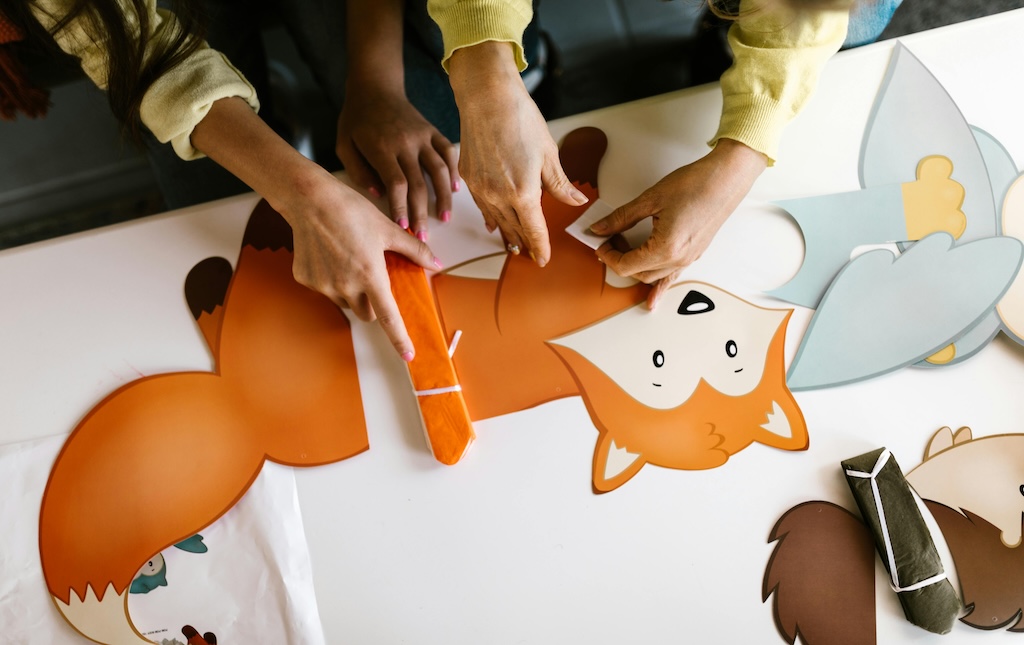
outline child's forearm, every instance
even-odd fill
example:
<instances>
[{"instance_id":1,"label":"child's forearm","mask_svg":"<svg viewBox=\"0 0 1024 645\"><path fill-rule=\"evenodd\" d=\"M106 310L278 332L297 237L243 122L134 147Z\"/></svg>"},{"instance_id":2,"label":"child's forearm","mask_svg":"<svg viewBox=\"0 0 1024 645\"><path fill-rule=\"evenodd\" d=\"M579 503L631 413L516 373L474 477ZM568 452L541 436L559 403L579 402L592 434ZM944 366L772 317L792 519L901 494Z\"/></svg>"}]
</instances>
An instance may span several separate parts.
<instances>
[{"instance_id":1,"label":"child's forearm","mask_svg":"<svg viewBox=\"0 0 1024 645\"><path fill-rule=\"evenodd\" d=\"M403 11L402 0L349 0L347 7L347 28L349 68L347 82L347 92L370 91L380 91L405 96L404 85L404 68L402 63L403 41Z\"/></svg>"}]
</instances>

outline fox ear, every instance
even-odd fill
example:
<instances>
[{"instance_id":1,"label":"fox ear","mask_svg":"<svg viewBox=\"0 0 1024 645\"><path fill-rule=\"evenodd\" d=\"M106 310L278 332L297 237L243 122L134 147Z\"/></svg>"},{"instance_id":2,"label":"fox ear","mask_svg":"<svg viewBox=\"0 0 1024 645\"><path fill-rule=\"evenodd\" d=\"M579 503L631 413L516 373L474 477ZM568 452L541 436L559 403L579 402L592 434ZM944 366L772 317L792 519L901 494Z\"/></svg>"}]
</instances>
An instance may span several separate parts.
<instances>
[{"instance_id":1,"label":"fox ear","mask_svg":"<svg viewBox=\"0 0 1024 645\"><path fill-rule=\"evenodd\" d=\"M610 492L628 481L639 472L646 462L641 454L633 453L622 447L617 446L613 437L607 432L601 432L599 436L593 459L593 485L595 492L600 493Z\"/></svg>"}]
</instances>

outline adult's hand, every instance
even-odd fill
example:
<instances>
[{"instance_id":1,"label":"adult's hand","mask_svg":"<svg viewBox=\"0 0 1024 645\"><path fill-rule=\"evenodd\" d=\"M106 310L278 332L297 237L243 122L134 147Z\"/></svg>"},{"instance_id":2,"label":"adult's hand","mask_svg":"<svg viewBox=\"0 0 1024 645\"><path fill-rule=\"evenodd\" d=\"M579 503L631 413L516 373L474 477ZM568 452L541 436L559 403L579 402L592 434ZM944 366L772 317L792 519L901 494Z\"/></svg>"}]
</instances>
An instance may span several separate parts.
<instances>
[{"instance_id":1,"label":"adult's hand","mask_svg":"<svg viewBox=\"0 0 1024 645\"><path fill-rule=\"evenodd\" d=\"M538 108L526 90L515 64L512 47L509 43L489 41L457 50L449 58L450 79L460 113L461 133L460 173L482 213L488 230L499 229L512 252L527 251L540 267L550 260L550 245L546 223L541 208L541 192L543 188L558 200L571 205L584 205L588 200L567 178L560 164L557 147Z\"/></svg>"},{"instance_id":2,"label":"adult's hand","mask_svg":"<svg viewBox=\"0 0 1024 645\"><path fill-rule=\"evenodd\" d=\"M721 226L746 195L757 178L767 165L767 157L743 144L729 139L723 139L704 157L672 172L632 201L620 207L592 226L591 230L598 235L612 235L626 231L645 218L651 217L653 223L651 236L638 248L621 248L621 244L606 243L597 250L598 257L619 275L631 277L654 286L648 297L648 306L652 309L684 268L699 258L706 249Z\"/></svg>"},{"instance_id":3,"label":"adult's hand","mask_svg":"<svg viewBox=\"0 0 1024 645\"><path fill-rule=\"evenodd\" d=\"M363 321L377 319L400 355L410 361L415 351L392 294L383 251L390 250L406 256L424 268L441 268L427 245L401 229L361 195L316 164L301 155L272 131L243 100L234 97L217 100L190 136L193 145L248 184L285 218L293 230L294 250L293 273L299 282L326 295L339 306L350 307Z\"/></svg>"},{"instance_id":4,"label":"adult's hand","mask_svg":"<svg viewBox=\"0 0 1024 645\"><path fill-rule=\"evenodd\" d=\"M415 351L392 293L383 251L392 251L402 254L426 269L440 269L440 264L425 243L414 238L394 223L363 197L330 175L326 175L301 197L276 206L293 228L294 246L293 274L298 282L325 295L341 307L349 307L361 320L370 321L376 319L403 359L411 360Z\"/></svg>"},{"instance_id":5,"label":"adult's hand","mask_svg":"<svg viewBox=\"0 0 1024 645\"><path fill-rule=\"evenodd\" d=\"M410 104L404 94L364 89L349 92L338 120L336 152L353 181L376 195L386 194L392 219L403 228L411 229L422 242L428 240L428 212L429 194L424 175L428 176L436 198L435 212L442 222L451 220L452 192L458 189L458 154L454 146Z\"/></svg>"}]
</instances>

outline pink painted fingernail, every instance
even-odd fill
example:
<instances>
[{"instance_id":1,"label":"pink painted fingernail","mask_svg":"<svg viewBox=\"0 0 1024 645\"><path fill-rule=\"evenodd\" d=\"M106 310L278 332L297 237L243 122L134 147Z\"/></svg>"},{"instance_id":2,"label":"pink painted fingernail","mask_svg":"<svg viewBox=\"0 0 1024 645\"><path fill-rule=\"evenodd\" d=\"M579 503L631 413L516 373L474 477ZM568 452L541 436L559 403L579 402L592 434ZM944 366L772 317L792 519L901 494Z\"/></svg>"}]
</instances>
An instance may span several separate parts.
<instances>
[{"instance_id":1,"label":"pink painted fingernail","mask_svg":"<svg viewBox=\"0 0 1024 645\"><path fill-rule=\"evenodd\" d=\"M412 351L407 351L403 353L402 352L401 358L406 362L410 362L413 360L414 354Z\"/></svg>"},{"instance_id":2,"label":"pink painted fingernail","mask_svg":"<svg viewBox=\"0 0 1024 645\"><path fill-rule=\"evenodd\" d=\"M438 269L442 269L444 268L440 260L436 257L433 258L433 263Z\"/></svg>"},{"instance_id":3,"label":"pink painted fingernail","mask_svg":"<svg viewBox=\"0 0 1024 645\"><path fill-rule=\"evenodd\" d=\"M398 220L398 225L403 229L408 229L409 227L409 223L408 218L404 217L403 217Z\"/></svg>"},{"instance_id":4,"label":"pink painted fingernail","mask_svg":"<svg viewBox=\"0 0 1024 645\"><path fill-rule=\"evenodd\" d=\"M452 189L454 192L458 192L460 190L461 186L459 181L457 180L456 180L452 182Z\"/></svg>"},{"instance_id":5,"label":"pink painted fingernail","mask_svg":"<svg viewBox=\"0 0 1024 645\"><path fill-rule=\"evenodd\" d=\"M368 189L368 192L375 197L379 198L381 195L380 191L374 186L370 186Z\"/></svg>"},{"instance_id":6,"label":"pink painted fingernail","mask_svg":"<svg viewBox=\"0 0 1024 645\"><path fill-rule=\"evenodd\" d=\"M447 210L446 210L441 213L441 217L440 218L442 222L446 223L450 221L451 219L451 212Z\"/></svg>"},{"instance_id":7,"label":"pink painted fingernail","mask_svg":"<svg viewBox=\"0 0 1024 645\"><path fill-rule=\"evenodd\" d=\"M421 230L416 233L416 237L422 242L426 243L428 240L428 234L426 230Z\"/></svg>"}]
</instances>

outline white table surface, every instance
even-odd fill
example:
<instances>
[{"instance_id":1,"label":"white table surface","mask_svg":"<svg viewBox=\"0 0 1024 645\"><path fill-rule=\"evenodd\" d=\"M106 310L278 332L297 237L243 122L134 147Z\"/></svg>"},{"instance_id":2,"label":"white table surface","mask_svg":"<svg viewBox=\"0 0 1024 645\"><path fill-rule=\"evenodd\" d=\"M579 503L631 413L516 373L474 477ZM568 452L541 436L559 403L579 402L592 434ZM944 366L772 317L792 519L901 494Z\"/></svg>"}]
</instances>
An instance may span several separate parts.
<instances>
[{"instance_id":1,"label":"white table surface","mask_svg":"<svg viewBox=\"0 0 1024 645\"><path fill-rule=\"evenodd\" d=\"M943 370L908 369L859 384L795 395L809 423L810 450L790 453L753 445L713 471L683 472L648 466L621 489L599 497L591 493L590 472L596 432L579 397L476 424L478 439L465 459L453 468L436 464L424 443L403 366L378 328L356 322L354 328L371 449L347 462L297 472L299 491L327 643L444 643L781 643L769 604L760 602L762 575L772 548L765 540L778 517L799 501L825 499L853 508L838 462L885 444L907 470L919 462L929 436L942 425L971 425L976 436L1022 431L1024 350L1002 336L969 361ZM66 432L109 391L142 375L211 367L211 359L181 296L184 277L195 263L211 254L236 259L241 233L257 197L243 196L0 253L0 444ZM786 306L759 294L786 281L801 264L800 231L770 200L856 189L860 139L894 45L885 42L838 55L828 64L814 99L787 131L778 166L768 169L701 259L682 278L704 280L763 305ZM624 203L668 172L701 156L717 124L721 94L714 84L551 122L556 139L584 124L605 130L610 144L598 177L602 200ZM954 97L968 121L997 137L1019 164L1024 158L1023 90L1016 68L1024 58L1023 9L902 39ZM433 223L431 247L447 266L501 249L498 238L488 235L466 190L456 195L451 224ZM941 642L904 620L896 598L878 575L879 643ZM943 643L1013 638L957 625ZM811 313L798 308L790 324L786 354L792 358Z\"/></svg>"}]
</instances>

